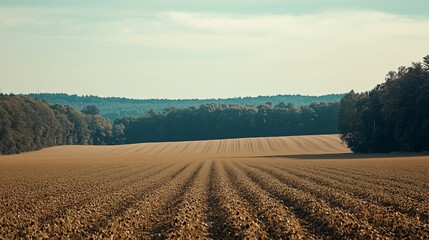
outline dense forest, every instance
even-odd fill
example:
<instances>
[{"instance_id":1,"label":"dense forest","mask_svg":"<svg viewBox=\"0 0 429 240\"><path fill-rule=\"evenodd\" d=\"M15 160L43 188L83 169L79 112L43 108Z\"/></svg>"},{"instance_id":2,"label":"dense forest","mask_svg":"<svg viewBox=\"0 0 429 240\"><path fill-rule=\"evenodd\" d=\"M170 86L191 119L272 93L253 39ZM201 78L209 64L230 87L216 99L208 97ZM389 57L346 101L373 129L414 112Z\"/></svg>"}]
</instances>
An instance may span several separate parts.
<instances>
[{"instance_id":1,"label":"dense forest","mask_svg":"<svg viewBox=\"0 0 429 240\"><path fill-rule=\"evenodd\" d=\"M270 102L276 105L282 102L287 103L292 103L298 106L307 105L313 102L332 102L339 101L343 95L341 94L333 94L321 96L286 95L249 97L243 97L223 99L186 99L180 100L158 99L146 99L142 100L112 97L105 98L94 96L82 96L63 94L39 93L41 94L28 94L28 96L44 100L52 104L69 105L77 109L81 109L89 105L96 105L100 110L100 115L112 121L118 118L129 116L138 117L152 109L159 112L169 108L179 108L198 107L201 105L215 103L219 104L248 105L258 106L267 102Z\"/></svg>"},{"instance_id":2,"label":"dense forest","mask_svg":"<svg viewBox=\"0 0 429 240\"><path fill-rule=\"evenodd\" d=\"M337 120L339 108L339 102L332 103L314 103L307 105L297 107L291 103L287 104L281 103L274 106L270 103L262 104L258 106L249 106L217 104L206 104L202 105L198 108L193 107L181 109L175 108L171 108L161 112L150 111L140 117L125 117L121 119L117 119L113 124L119 129L124 129L123 137L117 140L123 143L194 140L249 137L278 136L338 133L337 126Z\"/></svg>"},{"instance_id":3,"label":"dense forest","mask_svg":"<svg viewBox=\"0 0 429 240\"><path fill-rule=\"evenodd\" d=\"M218 104L203 104L198 107L178 108L169 108L159 112L151 110L139 117L133 117L129 116L118 119L113 123L99 115L100 111L96 105L89 105L82 108L80 112L71 107L48 103L31 97L16 95L8 95L0 94L0 154L9 154L35 150L52 146L72 144L114 144L148 142L211 139L266 136L278 136L312 134L337 133L337 118L339 110L339 102L330 103L318 102L307 105L298 106L282 103L275 105L267 103L256 106L250 106Z\"/></svg>"},{"instance_id":4,"label":"dense forest","mask_svg":"<svg viewBox=\"0 0 429 240\"><path fill-rule=\"evenodd\" d=\"M111 122L97 115L87 115L75 110L71 106L51 105L42 101L24 96L6 95L0 94L0 154L10 154L36 150L46 147L71 144L106 144L113 143L114 139L112 133L113 128Z\"/></svg>"},{"instance_id":5,"label":"dense forest","mask_svg":"<svg viewBox=\"0 0 429 240\"><path fill-rule=\"evenodd\" d=\"M338 125L342 140L355 152L361 152L365 153L376 152L409 151L420 151L429 150L429 55L424 58L423 63L420 62L414 63L409 67L400 67L397 72L389 72L384 83L378 85L370 91L362 93L356 93L352 91L344 96L340 103L340 110L339 114Z\"/></svg>"}]
</instances>

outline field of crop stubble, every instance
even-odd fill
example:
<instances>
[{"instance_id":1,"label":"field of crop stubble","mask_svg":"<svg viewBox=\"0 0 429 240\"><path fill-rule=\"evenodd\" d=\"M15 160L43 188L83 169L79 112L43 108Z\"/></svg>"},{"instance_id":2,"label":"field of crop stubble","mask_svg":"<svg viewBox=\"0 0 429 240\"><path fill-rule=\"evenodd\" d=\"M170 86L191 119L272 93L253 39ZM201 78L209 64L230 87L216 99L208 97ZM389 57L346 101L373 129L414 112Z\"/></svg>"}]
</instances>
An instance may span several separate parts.
<instances>
[{"instance_id":1,"label":"field of crop stubble","mask_svg":"<svg viewBox=\"0 0 429 240\"><path fill-rule=\"evenodd\" d=\"M277 239L358 238L362 239L381 238L412 239L429 238L429 155L354 155L341 143L336 135L263 138L166 143L155 143L115 146L65 146L46 149L36 152L10 156L0 156L0 239L33 238L116 238L189 239L201 238L224 239Z\"/></svg>"}]
</instances>

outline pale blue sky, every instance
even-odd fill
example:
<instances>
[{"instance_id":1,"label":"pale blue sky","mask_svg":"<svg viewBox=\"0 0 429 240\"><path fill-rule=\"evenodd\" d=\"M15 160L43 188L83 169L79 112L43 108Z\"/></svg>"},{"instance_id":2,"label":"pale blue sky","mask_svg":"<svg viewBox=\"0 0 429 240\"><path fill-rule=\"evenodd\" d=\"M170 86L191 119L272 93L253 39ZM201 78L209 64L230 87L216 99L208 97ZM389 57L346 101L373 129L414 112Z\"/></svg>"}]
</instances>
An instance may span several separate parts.
<instances>
[{"instance_id":1,"label":"pale blue sky","mask_svg":"<svg viewBox=\"0 0 429 240\"><path fill-rule=\"evenodd\" d=\"M429 53L429 1L343 1L331 0L321 1L275 0L255 1L190 1L139 1L135 0L117 1L0 1L0 89L5 93L58 92L139 98L208 98L286 94L303 94L316 95L347 92L352 89L359 91L368 90L383 81L387 72L419 60Z\"/></svg>"}]
</instances>

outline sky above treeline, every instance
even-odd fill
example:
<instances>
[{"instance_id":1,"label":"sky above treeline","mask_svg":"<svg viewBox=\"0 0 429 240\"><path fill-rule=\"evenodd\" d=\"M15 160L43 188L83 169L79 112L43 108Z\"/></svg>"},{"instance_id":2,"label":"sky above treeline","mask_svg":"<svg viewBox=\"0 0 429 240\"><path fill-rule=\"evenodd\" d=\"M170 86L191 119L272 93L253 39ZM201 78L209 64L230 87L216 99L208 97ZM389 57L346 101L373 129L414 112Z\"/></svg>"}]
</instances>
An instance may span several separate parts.
<instances>
[{"instance_id":1,"label":"sky above treeline","mask_svg":"<svg viewBox=\"0 0 429 240\"><path fill-rule=\"evenodd\" d=\"M429 54L429 0L406 1L392 0L315 0L311 1L295 0L260 0L214 1L194 0L168 1L164 0L150 1L133 0L111 1L102 0L46 1L6 1L0 0L0 91L4 93L32 93L45 92L137 98L211 98L287 94L317 95L369 90L383 81L386 74L400 66L408 66Z\"/></svg>"}]
</instances>

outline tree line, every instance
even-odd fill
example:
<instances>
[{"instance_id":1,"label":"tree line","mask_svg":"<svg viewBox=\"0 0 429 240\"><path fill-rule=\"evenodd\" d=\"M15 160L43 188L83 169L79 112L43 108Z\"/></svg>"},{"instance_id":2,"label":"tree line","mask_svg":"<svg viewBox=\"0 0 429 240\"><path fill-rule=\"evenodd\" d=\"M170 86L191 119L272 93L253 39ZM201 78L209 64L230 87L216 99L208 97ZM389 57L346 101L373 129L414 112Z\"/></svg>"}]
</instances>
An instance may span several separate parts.
<instances>
[{"instance_id":1,"label":"tree line","mask_svg":"<svg viewBox=\"0 0 429 240\"><path fill-rule=\"evenodd\" d=\"M10 154L36 150L46 147L61 145L80 144L107 144L114 143L113 132L114 129L111 122L101 116L95 115L84 114L69 106L51 105L45 102L35 99L23 96L8 95L0 94L0 154Z\"/></svg>"},{"instance_id":2,"label":"tree line","mask_svg":"<svg viewBox=\"0 0 429 240\"><path fill-rule=\"evenodd\" d=\"M280 136L314 134L323 134L338 133L337 126L337 118L339 110L339 102L321 103L316 102L308 105L298 107L293 104L287 104L281 103L274 106L270 103L263 104L256 106L229 105L223 104L205 104L198 107L180 108L170 108L161 112L151 111L139 117L126 117L115 120L114 125L119 129L123 129L123 135L117 139L121 143L157 142L166 141L200 140L251 137Z\"/></svg>"},{"instance_id":3,"label":"tree line","mask_svg":"<svg viewBox=\"0 0 429 240\"><path fill-rule=\"evenodd\" d=\"M338 127L343 141L355 152L369 153L374 152L413 151L420 151L429 150L429 55L424 57L422 62L413 63L411 67L401 67L396 71L389 72L384 83L378 85L370 91L360 93L350 92L343 97L340 102L340 108L338 122Z\"/></svg>"},{"instance_id":4,"label":"tree line","mask_svg":"<svg viewBox=\"0 0 429 240\"><path fill-rule=\"evenodd\" d=\"M52 104L69 105L77 109L81 109L89 105L96 105L100 110L100 115L112 121L118 118L129 116L138 117L152 109L156 111L163 111L167 108L175 107L178 108L199 107L200 105L213 103L231 105L252 105L257 106L266 102L270 102L276 105L282 102L288 103L292 103L298 106L311 104L313 102L326 102L339 101L343 95L341 94L332 94L320 96L290 95L263 96L253 97L241 97L221 99L133 99L113 97L83 96L63 94L61 93L39 93L37 94L28 94L28 96L44 100Z\"/></svg>"},{"instance_id":5,"label":"tree line","mask_svg":"<svg viewBox=\"0 0 429 240\"><path fill-rule=\"evenodd\" d=\"M91 144L98 145L132 143L170 141L218 139L225 138L276 136L337 133L337 119L339 108L339 102L321 103L317 102L309 105L299 106L281 103L275 105L267 103L256 106L245 106L234 104L204 104L198 107L178 108L169 108L159 112L152 110L139 117L133 117L129 116L117 119L114 123L98 115L101 111L94 105L85 106L81 111L77 111L73 107L47 103L31 97L0 94L0 154L10 154L36 150L46 147L75 144Z\"/></svg>"}]
</instances>

